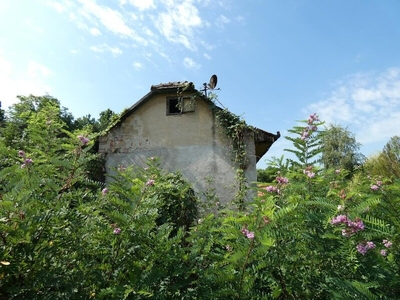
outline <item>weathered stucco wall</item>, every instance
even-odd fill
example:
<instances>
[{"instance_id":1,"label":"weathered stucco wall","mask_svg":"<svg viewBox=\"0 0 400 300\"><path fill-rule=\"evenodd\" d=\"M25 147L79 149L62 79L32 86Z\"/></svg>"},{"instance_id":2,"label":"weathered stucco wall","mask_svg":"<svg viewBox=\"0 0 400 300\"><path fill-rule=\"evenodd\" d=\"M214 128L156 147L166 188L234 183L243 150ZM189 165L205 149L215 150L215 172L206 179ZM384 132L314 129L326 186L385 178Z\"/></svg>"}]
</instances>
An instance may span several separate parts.
<instances>
[{"instance_id":1,"label":"weathered stucco wall","mask_svg":"<svg viewBox=\"0 0 400 300\"><path fill-rule=\"evenodd\" d=\"M99 152L106 156L106 168L108 173L112 173L112 168L121 165L127 166L131 165L144 166L148 157L156 156L161 158L162 168L171 171L180 171L193 185L197 192L204 191L208 188L214 188L221 203L228 203L233 200L236 192L236 186L235 171L232 164L232 152L228 142L217 123L208 103L200 99L196 101L195 111L176 115L166 115L166 96L176 96L176 94L166 94L156 95L141 105L119 125L111 129L108 134L100 138ZM256 181L256 163L254 143L248 136L249 163L246 173L249 182ZM209 181L205 179L211 179L211 187Z\"/></svg>"}]
</instances>

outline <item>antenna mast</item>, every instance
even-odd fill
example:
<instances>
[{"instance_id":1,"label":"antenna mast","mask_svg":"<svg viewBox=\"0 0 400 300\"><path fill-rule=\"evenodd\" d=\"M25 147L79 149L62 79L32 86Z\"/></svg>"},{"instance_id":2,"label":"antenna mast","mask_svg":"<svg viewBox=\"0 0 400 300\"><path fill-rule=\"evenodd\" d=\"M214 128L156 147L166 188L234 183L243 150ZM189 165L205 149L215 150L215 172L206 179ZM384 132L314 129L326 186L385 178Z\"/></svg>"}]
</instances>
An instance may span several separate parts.
<instances>
[{"instance_id":1,"label":"antenna mast","mask_svg":"<svg viewBox=\"0 0 400 300\"><path fill-rule=\"evenodd\" d=\"M203 89L199 91L204 92L204 94L208 99L208 95L207 90L220 90L220 88L216 89L218 79L216 74L212 75L210 79L208 85L207 83L203 83ZM219 102L217 98L216 101L224 108L225 108L220 101Z\"/></svg>"}]
</instances>

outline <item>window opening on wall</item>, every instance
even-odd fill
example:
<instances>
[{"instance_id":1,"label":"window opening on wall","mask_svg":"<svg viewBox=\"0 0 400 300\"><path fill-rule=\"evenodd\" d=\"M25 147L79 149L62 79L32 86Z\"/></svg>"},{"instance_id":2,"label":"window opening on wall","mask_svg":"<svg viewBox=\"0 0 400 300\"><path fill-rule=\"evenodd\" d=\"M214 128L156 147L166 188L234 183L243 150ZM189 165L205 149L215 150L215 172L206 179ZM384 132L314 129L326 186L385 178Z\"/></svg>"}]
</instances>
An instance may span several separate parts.
<instances>
[{"instance_id":1,"label":"window opening on wall","mask_svg":"<svg viewBox=\"0 0 400 300\"><path fill-rule=\"evenodd\" d=\"M179 102L178 98L168 98L167 101L167 114L180 114L181 112L181 107L177 104L179 104Z\"/></svg>"},{"instance_id":2,"label":"window opening on wall","mask_svg":"<svg viewBox=\"0 0 400 300\"><path fill-rule=\"evenodd\" d=\"M190 97L182 98L174 98L170 97L172 98L167 98L167 115L173 115L185 113L189 112L193 112L195 111L194 102Z\"/></svg>"}]
</instances>

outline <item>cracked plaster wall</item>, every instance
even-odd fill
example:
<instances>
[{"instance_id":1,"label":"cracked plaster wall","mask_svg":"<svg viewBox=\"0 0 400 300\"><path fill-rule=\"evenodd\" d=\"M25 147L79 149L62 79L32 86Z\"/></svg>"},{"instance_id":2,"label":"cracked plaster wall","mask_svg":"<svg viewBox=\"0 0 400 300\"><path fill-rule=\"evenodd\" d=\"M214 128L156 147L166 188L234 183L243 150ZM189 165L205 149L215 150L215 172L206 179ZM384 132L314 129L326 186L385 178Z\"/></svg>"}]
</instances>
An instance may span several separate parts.
<instances>
[{"instance_id":1,"label":"cracked plaster wall","mask_svg":"<svg viewBox=\"0 0 400 300\"><path fill-rule=\"evenodd\" d=\"M201 100L196 101L195 111L176 115L166 115L166 96L176 96L176 94L168 95L164 94L155 96L139 107L119 125L113 128L104 136L100 137L99 152L105 155L107 173L112 173L112 167L134 165L143 167L148 157L155 156L160 157L161 167L169 171L180 171L193 186L196 192L203 192L208 188L214 188L221 203L228 203L234 199L236 188L235 172L232 161L232 151L226 138L219 127L209 106L205 101ZM249 153L249 163L246 171L246 175L249 183L256 181L256 168L255 147L253 138L249 136L247 140L247 153ZM211 187L209 182L211 178Z\"/></svg>"}]
</instances>

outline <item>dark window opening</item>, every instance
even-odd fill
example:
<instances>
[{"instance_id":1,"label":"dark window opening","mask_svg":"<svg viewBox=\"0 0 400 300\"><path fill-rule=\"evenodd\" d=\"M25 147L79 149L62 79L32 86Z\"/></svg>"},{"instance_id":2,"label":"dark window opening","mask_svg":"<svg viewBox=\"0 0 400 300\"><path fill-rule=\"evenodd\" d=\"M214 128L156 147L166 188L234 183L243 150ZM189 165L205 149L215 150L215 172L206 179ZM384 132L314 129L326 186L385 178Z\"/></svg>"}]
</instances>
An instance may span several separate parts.
<instances>
[{"instance_id":1,"label":"dark window opening","mask_svg":"<svg viewBox=\"0 0 400 300\"><path fill-rule=\"evenodd\" d=\"M167 99L167 114L180 114L181 112L181 107L179 105L179 100L176 98L169 98L171 99Z\"/></svg>"},{"instance_id":2,"label":"dark window opening","mask_svg":"<svg viewBox=\"0 0 400 300\"><path fill-rule=\"evenodd\" d=\"M195 112L195 100L191 98L187 97L175 98L170 97L172 98L167 98L167 110L166 108L167 115L174 115L186 113Z\"/></svg>"}]
</instances>

